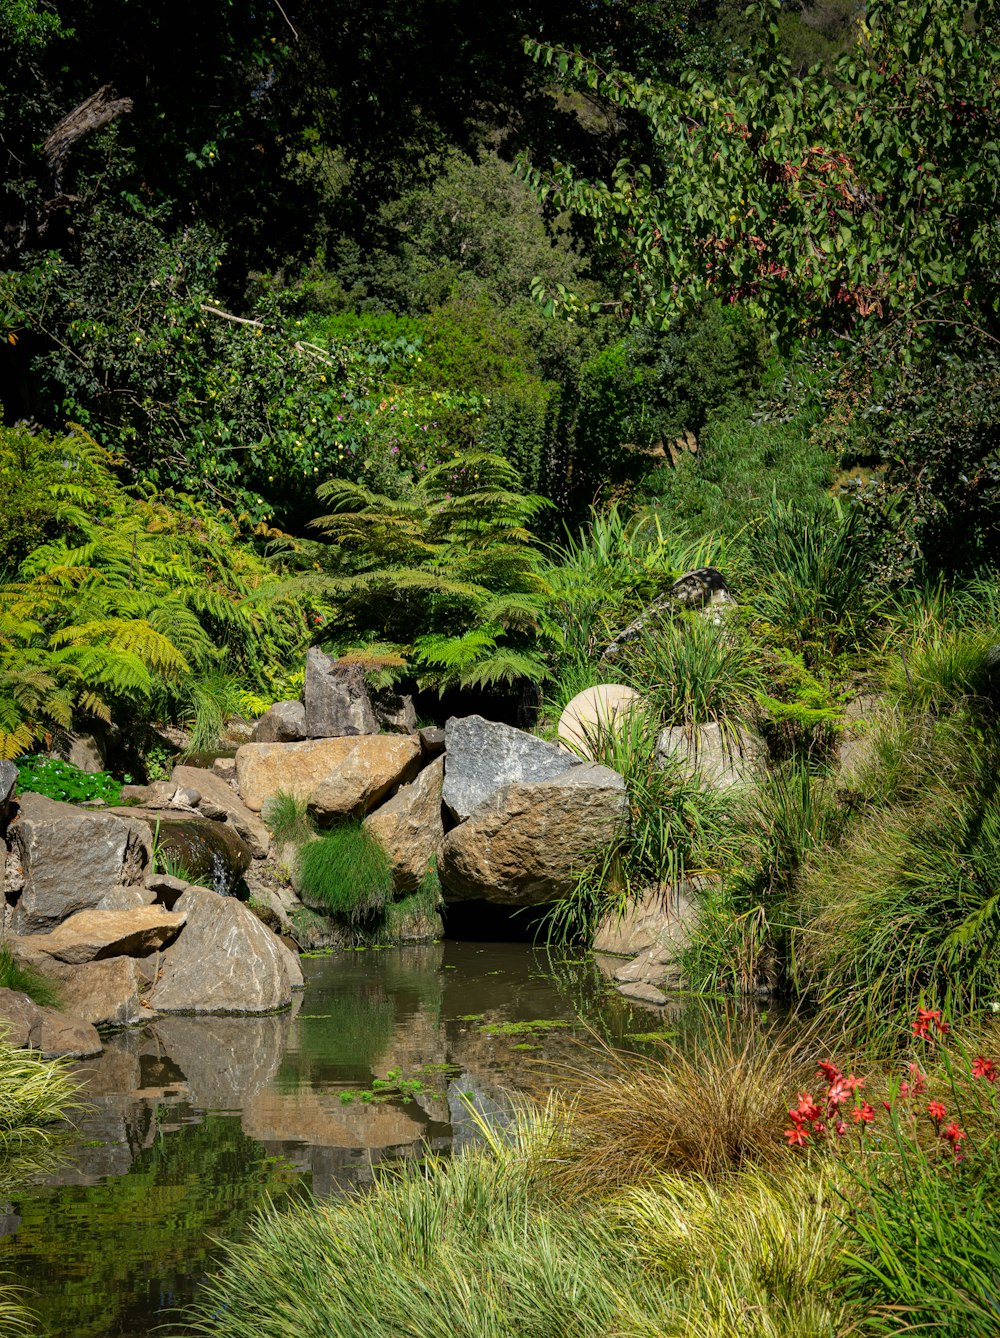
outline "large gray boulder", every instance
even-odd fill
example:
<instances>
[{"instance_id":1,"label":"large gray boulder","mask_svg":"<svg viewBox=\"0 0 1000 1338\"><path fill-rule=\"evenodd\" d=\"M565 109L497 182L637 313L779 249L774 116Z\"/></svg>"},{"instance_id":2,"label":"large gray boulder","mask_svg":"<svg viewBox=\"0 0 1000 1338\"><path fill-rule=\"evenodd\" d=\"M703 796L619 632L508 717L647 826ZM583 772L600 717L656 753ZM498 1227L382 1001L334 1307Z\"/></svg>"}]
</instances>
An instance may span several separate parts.
<instances>
[{"instance_id":1,"label":"large gray boulder","mask_svg":"<svg viewBox=\"0 0 1000 1338\"><path fill-rule=\"evenodd\" d=\"M379 728L362 669L355 665L343 665L316 648L307 651L303 698L305 713L305 735L310 738L326 738L375 734Z\"/></svg>"},{"instance_id":2,"label":"large gray boulder","mask_svg":"<svg viewBox=\"0 0 1000 1338\"><path fill-rule=\"evenodd\" d=\"M515 728L477 716L448 719L445 730L446 752L443 802L457 822L463 822L482 805L494 798L504 786L555 779L580 764L580 760L561 748Z\"/></svg>"},{"instance_id":3,"label":"large gray boulder","mask_svg":"<svg viewBox=\"0 0 1000 1338\"><path fill-rule=\"evenodd\" d=\"M575 877L595 851L615 838L629 812L623 778L612 770L592 763L579 763L548 779L506 784L445 837L439 871L446 900L483 899L503 905L520 906L549 902L568 895L574 887Z\"/></svg>"},{"instance_id":4,"label":"large gray boulder","mask_svg":"<svg viewBox=\"0 0 1000 1338\"><path fill-rule=\"evenodd\" d=\"M402 786L393 797L365 819L364 826L386 851L392 864L394 882L397 892L411 891L419 886L430 863L439 853L444 835L441 810L444 758L439 756L423 770L411 784Z\"/></svg>"},{"instance_id":5,"label":"large gray boulder","mask_svg":"<svg viewBox=\"0 0 1000 1338\"><path fill-rule=\"evenodd\" d=\"M12 919L13 932L20 934L44 932L81 909L92 907L114 886L140 884L151 855L151 836L149 826L130 817L83 809L31 793L20 796L17 819L11 825L10 834L23 874L23 890Z\"/></svg>"},{"instance_id":6,"label":"large gray boulder","mask_svg":"<svg viewBox=\"0 0 1000 1338\"><path fill-rule=\"evenodd\" d=\"M306 722L305 707L300 700L288 700L275 703L257 721L251 738L251 742L278 743L298 741L306 737Z\"/></svg>"},{"instance_id":7,"label":"large gray boulder","mask_svg":"<svg viewBox=\"0 0 1000 1338\"><path fill-rule=\"evenodd\" d=\"M73 965L116 956L144 956L159 949L176 937L185 922L184 914L172 913L155 904L121 911L89 909L76 913L47 933L37 935L12 937L9 941L16 954L26 959L42 961L50 957Z\"/></svg>"},{"instance_id":8,"label":"large gray boulder","mask_svg":"<svg viewBox=\"0 0 1000 1338\"><path fill-rule=\"evenodd\" d=\"M5 832L13 809L13 797L19 773L17 767L10 761L6 759L0 759L0 836Z\"/></svg>"},{"instance_id":9,"label":"large gray boulder","mask_svg":"<svg viewBox=\"0 0 1000 1338\"><path fill-rule=\"evenodd\" d=\"M235 1014L274 1012L290 1005L291 989L286 962L287 948L239 901L205 889L192 887L175 902L175 912L187 917L184 933L163 953L161 974L148 999L158 1011L170 1013L212 1013Z\"/></svg>"}]
</instances>

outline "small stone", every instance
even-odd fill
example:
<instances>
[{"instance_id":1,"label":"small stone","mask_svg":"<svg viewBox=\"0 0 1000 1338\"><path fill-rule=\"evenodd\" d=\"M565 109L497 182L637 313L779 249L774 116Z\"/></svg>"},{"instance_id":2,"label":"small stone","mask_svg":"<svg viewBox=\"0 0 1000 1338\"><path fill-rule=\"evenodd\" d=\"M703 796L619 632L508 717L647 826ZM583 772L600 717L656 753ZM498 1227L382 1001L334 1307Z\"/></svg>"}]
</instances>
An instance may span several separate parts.
<instances>
[{"instance_id":1,"label":"small stone","mask_svg":"<svg viewBox=\"0 0 1000 1338\"><path fill-rule=\"evenodd\" d=\"M306 720L305 707L300 700L289 700L276 703L269 708L257 721L251 738L252 742L274 743L293 742L306 738Z\"/></svg>"},{"instance_id":2,"label":"small stone","mask_svg":"<svg viewBox=\"0 0 1000 1338\"><path fill-rule=\"evenodd\" d=\"M155 900L155 894L147 887L132 886L126 887L122 886L113 889L100 899L94 909L101 911L126 911L152 905Z\"/></svg>"},{"instance_id":3,"label":"small stone","mask_svg":"<svg viewBox=\"0 0 1000 1338\"><path fill-rule=\"evenodd\" d=\"M653 985L641 982L622 984L618 986L618 993L624 997L643 1003L662 1007L668 1003L668 996Z\"/></svg>"},{"instance_id":4,"label":"small stone","mask_svg":"<svg viewBox=\"0 0 1000 1338\"><path fill-rule=\"evenodd\" d=\"M424 752L432 757L444 752L446 739L445 731L442 727L430 726L419 729L418 734Z\"/></svg>"},{"instance_id":5,"label":"small stone","mask_svg":"<svg viewBox=\"0 0 1000 1338\"><path fill-rule=\"evenodd\" d=\"M199 790L189 787L178 786L171 797L171 807L192 810L199 806L202 796Z\"/></svg>"}]
</instances>

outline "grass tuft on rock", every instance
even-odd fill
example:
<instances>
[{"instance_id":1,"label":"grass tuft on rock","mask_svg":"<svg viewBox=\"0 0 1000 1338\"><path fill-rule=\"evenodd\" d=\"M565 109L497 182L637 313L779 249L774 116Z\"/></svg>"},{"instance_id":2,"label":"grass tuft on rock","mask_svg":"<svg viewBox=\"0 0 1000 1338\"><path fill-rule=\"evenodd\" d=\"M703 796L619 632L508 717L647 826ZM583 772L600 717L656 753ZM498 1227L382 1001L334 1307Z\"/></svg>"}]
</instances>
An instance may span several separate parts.
<instances>
[{"instance_id":1,"label":"grass tuft on rock","mask_svg":"<svg viewBox=\"0 0 1000 1338\"><path fill-rule=\"evenodd\" d=\"M28 966L18 963L7 946L0 942L0 988L12 990L27 995L33 1002L42 1007L60 1007L60 999L56 986L39 972Z\"/></svg>"},{"instance_id":2,"label":"grass tuft on rock","mask_svg":"<svg viewBox=\"0 0 1000 1338\"><path fill-rule=\"evenodd\" d=\"M307 801L299 796L282 791L279 791L265 801L261 816L270 830L275 841L279 846L291 843L295 845L301 844L310 838L314 831L314 826L308 814Z\"/></svg>"},{"instance_id":3,"label":"grass tuft on rock","mask_svg":"<svg viewBox=\"0 0 1000 1338\"><path fill-rule=\"evenodd\" d=\"M354 925L364 924L382 913L393 897L393 880L388 857L380 845L359 822L348 822L334 828L316 840L306 844L299 854L299 876L304 896L330 913L341 916Z\"/></svg>"}]
</instances>

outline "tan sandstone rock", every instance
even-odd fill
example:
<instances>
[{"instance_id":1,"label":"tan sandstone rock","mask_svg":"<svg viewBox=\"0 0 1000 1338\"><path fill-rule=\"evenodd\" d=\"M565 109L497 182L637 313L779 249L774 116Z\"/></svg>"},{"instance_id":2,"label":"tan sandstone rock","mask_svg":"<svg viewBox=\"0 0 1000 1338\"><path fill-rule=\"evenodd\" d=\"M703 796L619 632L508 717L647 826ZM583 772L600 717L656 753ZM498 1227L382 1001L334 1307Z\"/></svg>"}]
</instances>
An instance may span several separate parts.
<instances>
[{"instance_id":1,"label":"tan sandstone rock","mask_svg":"<svg viewBox=\"0 0 1000 1338\"><path fill-rule=\"evenodd\" d=\"M429 864L439 853L444 836L441 811L444 758L440 756L423 770L411 784L402 786L393 797L366 818L364 826L390 856L396 890L400 892L413 890L420 884Z\"/></svg>"},{"instance_id":2,"label":"tan sandstone rock","mask_svg":"<svg viewBox=\"0 0 1000 1338\"><path fill-rule=\"evenodd\" d=\"M601 684L586 689L572 698L560 717L558 728L558 740L578 755L592 760L596 749L608 734L616 732L633 712L644 710L646 704L640 693L629 687L617 684Z\"/></svg>"},{"instance_id":3,"label":"tan sandstone rock","mask_svg":"<svg viewBox=\"0 0 1000 1338\"><path fill-rule=\"evenodd\" d=\"M185 923L185 915L169 912L156 905L121 911L103 910L81 910L47 934L15 937L10 942L15 955L30 960L40 960L46 957L72 964L77 964L117 956L143 956L162 947L176 936Z\"/></svg>"},{"instance_id":4,"label":"tan sandstone rock","mask_svg":"<svg viewBox=\"0 0 1000 1338\"><path fill-rule=\"evenodd\" d=\"M237 778L242 799L249 809L259 813L266 801L282 791L305 799L321 819L362 814L416 771L422 751L418 738L398 735L359 735L283 744L252 743L242 746L236 754Z\"/></svg>"},{"instance_id":5,"label":"tan sandstone rock","mask_svg":"<svg viewBox=\"0 0 1000 1338\"><path fill-rule=\"evenodd\" d=\"M142 996L148 984L147 974L133 957L120 956L77 965L53 961L46 972L57 983L60 999L65 1011L96 1026L125 1027L144 1022L155 1016L149 1008L143 1007Z\"/></svg>"},{"instance_id":6,"label":"tan sandstone rock","mask_svg":"<svg viewBox=\"0 0 1000 1338\"><path fill-rule=\"evenodd\" d=\"M270 844L270 834L261 819L245 805L225 779L205 769L180 765L173 768L171 784L184 789L196 789L200 794L202 807L213 806L225 813L227 821L245 842L254 858L262 859L267 857Z\"/></svg>"}]
</instances>

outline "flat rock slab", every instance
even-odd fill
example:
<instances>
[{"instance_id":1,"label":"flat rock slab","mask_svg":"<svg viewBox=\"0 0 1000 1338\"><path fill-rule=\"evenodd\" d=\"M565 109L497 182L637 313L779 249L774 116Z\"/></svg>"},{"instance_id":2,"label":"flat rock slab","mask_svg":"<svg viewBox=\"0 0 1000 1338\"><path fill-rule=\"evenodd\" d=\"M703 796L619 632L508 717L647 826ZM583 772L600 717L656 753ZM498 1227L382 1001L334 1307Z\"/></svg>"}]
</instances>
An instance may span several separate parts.
<instances>
[{"instance_id":1,"label":"flat rock slab","mask_svg":"<svg viewBox=\"0 0 1000 1338\"><path fill-rule=\"evenodd\" d=\"M11 938L12 951L21 959L37 961L47 957L71 964L78 964L119 956L144 956L170 942L185 924L184 913L171 913L156 905L120 911L94 909L78 912L47 934Z\"/></svg>"},{"instance_id":2,"label":"flat rock slab","mask_svg":"<svg viewBox=\"0 0 1000 1338\"><path fill-rule=\"evenodd\" d=\"M513 727L476 716L451 718L445 726L446 754L443 802L457 822L464 822L481 806L494 798L503 787L516 783L537 782L553 779L581 764L580 760L559 747Z\"/></svg>"},{"instance_id":3,"label":"flat rock slab","mask_svg":"<svg viewBox=\"0 0 1000 1338\"><path fill-rule=\"evenodd\" d=\"M637 982L618 985L618 993L630 1000L658 1007L662 1007L668 1003L668 996L659 989L649 983Z\"/></svg>"},{"instance_id":4,"label":"flat rock slab","mask_svg":"<svg viewBox=\"0 0 1000 1338\"><path fill-rule=\"evenodd\" d=\"M18 802L18 816L11 828L12 841L23 872L24 888L11 922L14 933L32 934L48 930L74 913L93 906L114 886L140 884L151 855L150 831L147 825L128 816L87 810L31 793L22 796Z\"/></svg>"},{"instance_id":5,"label":"flat rock slab","mask_svg":"<svg viewBox=\"0 0 1000 1338\"><path fill-rule=\"evenodd\" d=\"M148 984L147 974L134 958L122 956L75 965L54 961L47 968L47 975L56 982L64 1011L96 1026L127 1027L148 1021L156 1015L142 1004L142 998Z\"/></svg>"},{"instance_id":6,"label":"flat rock slab","mask_svg":"<svg viewBox=\"0 0 1000 1338\"><path fill-rule=\"evenodd\" d=\"M445 837L439 871L447 900L484 899L503 905L532 905L558 899L571 893L576 875L597 849L615 838L627 814L627 798L623 778L610 769L585 762L548 781L507 785Z\"/></svg>"},{"instance_id":7,"label":"flat rock slab","mask_svg":"<svg viewBox=\"0 0 1000 1338\"><path fill-rule=\"evenodd\" d=\"M241 902L205 889L191 887L176 901L175 911L188 919L184 932L163 955L161 975L148 1000L159 1011L171 1013L221 1013L238 1014L271 1012L288 1006L291 1000L291 987L286 960L289 950Z\"/></svg>"},{"instance_id":8,"label":"flat rock slab","mask_svg":"<svg viewBox=\"0 0 1000 1338\"><path fill-rule=\"evenodd\" d=\"M95 1027L82 1019L34 1004L26 995L7 989L0 989L0 1036L14 1048L29 1048L40 1051L46 1058L66 1057L73 1058L86 1058L101 1053L103 1044Z\"/></svg>"},{"instance_id":9,"label":"flat rock slab","mask_svg":"<svg viewBox=\"0 0 1000 1338\"><path fill-rule=\"evenodd\" d=\"M266 859L270 845L270 835L264 823L256 813L250 811L233 789L223 778L206 769L180 765L174 768L171 777L171 783L179 788L196 789L200 792L202 807L212 806L225 813L226 821L232 826L247 845L253 858Z\"/></svg>"},{"instance_id":10,"label":"flat rock slab","mask_svg":"<svg viewBox=\"0 0 1000 1338\"><path fill-rule=\"evenodd\" d=\"M421 747L418 738L398 735L370 735L313 740L287 744L245 744L236 754L238 787L248 809L259 813L265 803L279 793L293 794L306 800L320 819L363 814L398 784L411 778L419 766Z\"/></svg>"},{"instance_id":11,"label":"flat rock slab","mask_svg":"<svg viewBox=\"0 0 1000 1338\"><path fill-rule=\"evenodd\" d=\"M393 797L365 819L364 826L383 847L391 860L395 887L398 892L414 890L420 884L431 861L439 854L444 837L441 808L444 771L444 757L438 757L423 770L411 784L402 786Z\"/></svg>"}]
</instances>

